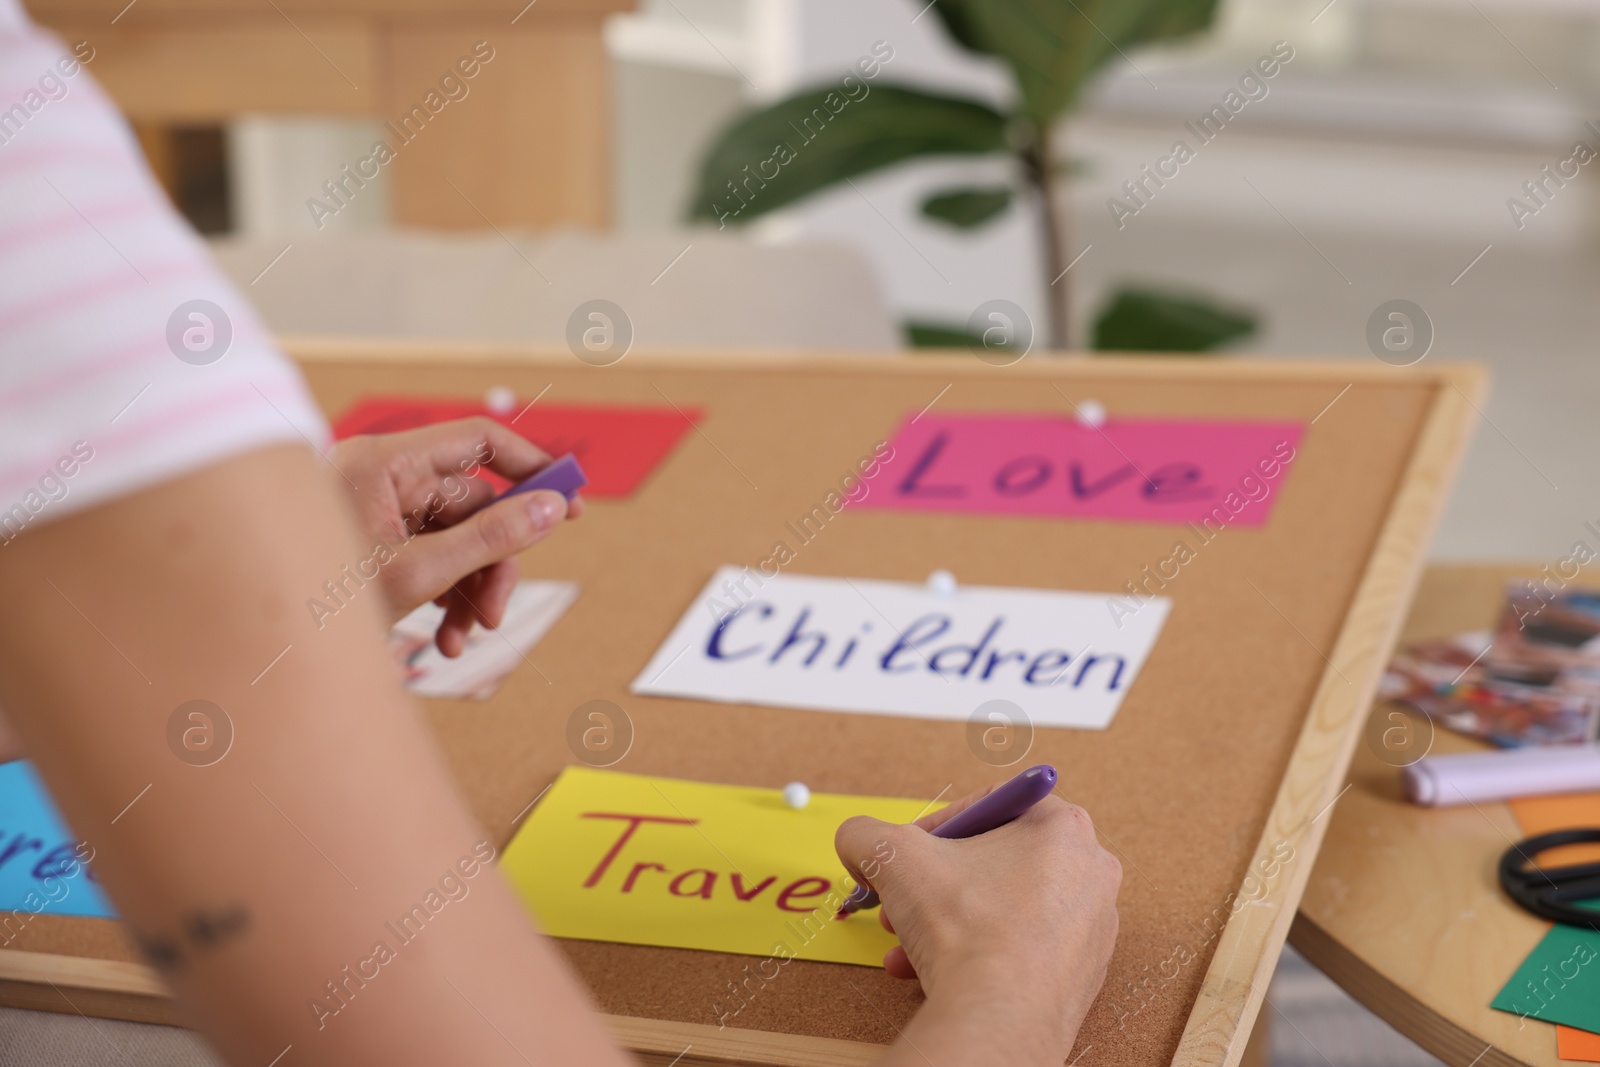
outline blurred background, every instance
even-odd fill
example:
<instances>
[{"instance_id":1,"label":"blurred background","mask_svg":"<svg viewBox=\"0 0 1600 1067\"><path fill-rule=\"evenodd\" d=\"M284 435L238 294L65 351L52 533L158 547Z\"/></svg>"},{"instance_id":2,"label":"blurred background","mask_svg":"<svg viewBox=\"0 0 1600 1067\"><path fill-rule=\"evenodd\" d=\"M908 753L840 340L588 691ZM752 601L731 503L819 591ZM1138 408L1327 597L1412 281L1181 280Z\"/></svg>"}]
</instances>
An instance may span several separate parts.
<instances>
[{"instance_id":1,"label":"blurred background","mask_svg":"<svg viewBox=\"0 0 1600 1067\"><path fill-rule=\"evenodd\" d=\"M881 350L965 342L998 306L1044 360L1053 337L1077 349L1182 348L1198 358L1476 359L1492 365L1495 382L1435 557L1557 560L1600 514L1600 431L1593 413L1600 209L1581 143L1600 151L1600 5L1590 0L1228 0L1171 4L1181 32L1111 37L1074 98L1046 114L1059 248L1047 248L1026 152L1040 131L1020 124L1019 66L958 41L960 26L923 0L537 0L514 15L473 0L442 16L424 2L405 5L273 4L276 13L156 0L123 9L110 26L88 0L36 0L34 17L97 47L90 67L129 113L159 179L279 332L566 343L574 309L592 298L616 302L640 346ZM1288 951L1264 1016L1278 1065L1434 1063ZM728 184L767 158L765 134L803 114L784 102L833 90L862 120L808 133L786 183ZM1416 344L1400 358L1375 340L1369 323L1393 299L1417 305ZM1226 100L1264 57L1289 54L1235 110ZM1144 177L1181 139L1196 151L1161 183ZM895 87L968 102L894 107ZM1044 26L1021 57L1048 63L1055 49ZM395 147L395 160L361 170L380 140ZM1197 125L1219 105L1227 114L1202 136Z\"/></svg>"},{"instance_id":2,"label":"blurred background","mask_svg":"<svg viewBox=\"0 0 1600 1067\"><path fill-rule=\"evenodd\" d=\"M1018 162L1003 155L926 155L866 172L732 227L687 223L706 160L732 122L808 88L834 86L882 41L894 55L868 84L910 86L1013 108L1016 82L1002 60L965 50L918 0L639 0L542 0L510 26L501 18L450 30L459 42L392 30L380 50L341 20L298 15L251 55L272 87L217 93L217 72L168 44L196 87L164 64L159 82L110 44L91 66L131 112L157 172L198 228L224 242L226 261L282 331L480 336L560 342L571 307L592 296L614 299L632 314L637 344L876 348L908 344L908 323L962 328L978 305L1001 298L1025 310L1045 344L1049 310L1035 205L1023 197L967 230L923 213L923 201L940 189L1016 185ZM1408 299L1426 311L1435 332L1427 359L1486 359L1495 369L1494 395L1436 550L1439 557L1558 557L1600 509L1583 488L1600 482L1600 451L1588 433L1597 205L1586 167L1560 187L1544 175L1568 160L1600 110L1600 6L1576 0L1222 0L1209 28L1171 42L1128 47L1099 68L1055 130L1067 259L1073 346L1092 345L1094 320L1125 285L1193 295L1254 329L1221 342L1226 352L1371 358L1366 322L1386 300ZM481 38L498 53L401 156L338 206L323 191L438 81ZM1280 40L1295 56L1208 144L1187 133ZM1182 137L1199 151L1120 228L1108 203ZM120 24L152 53L162 17L133 9ZM174 9L175 28L193 33L196 19ZM340 209L316 218L310 199Z\"/></svg>"},{"instance_id":3,"label":"blurred background","mask_svg":"<svg viewBox=\"0 0 1600 1067\"><path fill-rule=\"evenodd\" d=\"M1171 7L1206 10L1205 28L1114 50L1051 125L1065 274L1050 287L1036 205L1015 152L979 152L934 129L924 153L860 171L768 211L771 195L724 228L708 218L708 158L741 150L731 124L807 89L834 89L874 47L893 54L865 84L883 101L887 85L975 99L1008 114L1020 104L1012 67L957 43L937 6L915 0L601 0L538 0L510 22L474 0L443 25L421 13L409 21L324 13L376 11L384 5L287 5L224 49L238 19L172 0L130 8L108 34L97 20L95 72L130 113L160 177L280 331L563 341L568 314L584 299L611 298L629 314L638 345L886 349L929 340L960 344L979 305L1009 300L1032 321L1036 351L1049 345L1051 289L1069 294L1071 346L1169 347L1138 329L1149 308L1136 303L1100 337L1116 292L1154 289L1200 332L1176 342L1236 355L1373 357L1367 321L1387 300L1413 301L1433 327L1426 359L1484 359L1495 371L1494 394L1436 549L1440 558L1558 558L1600 510L1600 454L1588 409L1597 373L1590 352L1597 216L1594 183L1573 147L1600 139L1600 6L1585 0L1233 0ZM343 169L365 159L481 39L496 55L376 176L356 186ZM1276 45L1294 55L1207 144L1188 132ZM1181 138L1197 153L1119 225L1111 202ZM74 37L86 0L37 0L34 14ZM940 219L924 209L931 195L966 190ZM1015 195L999 207L982 195L1010 186Z\"/></svg>"}]
</instances>

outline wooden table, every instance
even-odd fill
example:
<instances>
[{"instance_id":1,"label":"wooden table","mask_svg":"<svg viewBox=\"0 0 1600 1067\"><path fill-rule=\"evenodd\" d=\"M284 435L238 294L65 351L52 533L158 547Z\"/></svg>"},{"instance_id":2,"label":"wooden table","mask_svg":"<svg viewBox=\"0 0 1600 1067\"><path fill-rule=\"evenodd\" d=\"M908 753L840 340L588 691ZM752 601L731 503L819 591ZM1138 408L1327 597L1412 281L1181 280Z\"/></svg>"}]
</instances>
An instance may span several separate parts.
<instances>
[{"instance_id":1,"label":"wooden table","mask_svg":"<svg viewBox=\"0 0 1600 1067\"><path fill-rule=\"evenodd\" d=\"M1497 887L1494 868L1503 849L1522 836L1507 804L1486 804L1443 809L1418 808L1401 799L1398 769L1379 758L1381 744L1368 741L1357 748L1347 791L1339 800L1290 934L1290 943L1365 1006L1452 1067L1558 1064L1554 1027L1489 1009L1488 1003L1549 926L1517 907ZM1536 567L1454 565L1427 569L1401 640L1446 635L1493 625L1509 578L1535 576ZM1439 728L1433 735L1433 752L1468 751L1484 746ZM1366 737L1393 723L1386 717L1396 706L1379 704ZM1415 716L1406 720L1426 738L1429 724Z\"/></svg>"},{"instance_id":2,"label":"wooden table","mask_svg":"<svg viewBox=\"0 0 1600 1067\"><path fill-rule=\"evenodd\" d=\"M468 95L443 107L411 144L399 148L392 164L392 210L396 223L442 227L610 225L611 123L610 65L600 34L605 17L634 7L634 0L541 0L526 6L504 0L137 0L25 0L31 16L72 43L87 40L96 51L89 68L135 124L218 124L246 112L363 116L398 124L478 41L487 41L495 56L468 84Z\"/></svg>"}]
</instances>

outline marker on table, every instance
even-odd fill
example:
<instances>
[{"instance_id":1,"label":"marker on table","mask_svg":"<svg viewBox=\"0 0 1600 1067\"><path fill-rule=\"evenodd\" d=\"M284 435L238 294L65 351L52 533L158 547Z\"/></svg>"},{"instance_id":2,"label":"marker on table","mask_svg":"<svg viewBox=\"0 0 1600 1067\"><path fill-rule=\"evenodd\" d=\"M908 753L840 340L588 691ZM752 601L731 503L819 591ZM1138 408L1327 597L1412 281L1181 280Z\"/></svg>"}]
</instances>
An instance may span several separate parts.
<instances>
[{"instance_id":1,"label":"marker on table","mask_svg":"<svg viewBox=\"0 0 1600 1067\"><path fill-rule=\"evenodd\" d=\"M947 839L966 839L996 829L1016 819L1051 793L1057 781L1057 771L1051 765L1037 765L1021 773L931 831L932 836ZM858 885L840 908L838 917L879 906L879 895L865 885Z\"/></svg>"},{"instance_id":2,"label":"marker on table","mask_svg":"<svg viewBox=\"0 0 1600 1067\"><path fill-rule=\"evenodd\" d=\"M497 502L511 496L535 490L545 489L562 493L569 501L582 488L587 485L587 478L574 456L570 453L556 460L530 477L502 492L491 503Z\"/></svg>"}]
</instances>

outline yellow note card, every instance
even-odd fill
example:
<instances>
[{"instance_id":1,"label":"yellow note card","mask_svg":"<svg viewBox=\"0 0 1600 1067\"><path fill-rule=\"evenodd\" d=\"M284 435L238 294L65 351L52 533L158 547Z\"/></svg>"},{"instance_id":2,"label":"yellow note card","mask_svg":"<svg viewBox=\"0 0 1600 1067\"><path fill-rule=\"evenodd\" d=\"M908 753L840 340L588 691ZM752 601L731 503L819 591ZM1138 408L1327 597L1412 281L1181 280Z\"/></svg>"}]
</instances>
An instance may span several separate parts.
<instances>
[{"instance_id":1,"label":"yellow note card","mask_svg":"<svg viewBox=\"0 0 1600 1067\"><path fill-rule=\"evenodd\" d=\"M853 887L833 848L834 831L845 818L862 814L893 822L911 822L931 806L920 800L816 793L802 811L788 808L780 791L568 767L537 805L502 856L501 864L546 932L558 937L880 966L883 954L897 943L869 910L835 921L836 909ZM878 862L893 862L886 845Z\"/></svg>"}]
</instances>

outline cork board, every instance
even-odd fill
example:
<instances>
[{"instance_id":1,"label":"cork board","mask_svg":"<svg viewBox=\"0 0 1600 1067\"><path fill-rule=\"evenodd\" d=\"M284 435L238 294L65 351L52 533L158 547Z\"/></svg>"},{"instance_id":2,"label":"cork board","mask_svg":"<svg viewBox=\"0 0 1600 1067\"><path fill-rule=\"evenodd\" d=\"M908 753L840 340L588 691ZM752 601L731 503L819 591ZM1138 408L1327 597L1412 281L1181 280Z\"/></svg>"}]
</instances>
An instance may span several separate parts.
<instances>
[{"instance_id":1,"label":"cork board","mask_svg":"<svg viewBox=\"0 0 1600 1067\"><path fill-rule=\"evenodd\" d=\"M631 716L636 740L618 770L768 787L799 779L822 791L956 796L1002 775L969 750L965 724L637 697L627 687L717 565L755 563L907 415L937 402L940 411L1071 412L1067 399L1097 398L1115 416L1303 421L1308 427L1266 526L1224 530L1166 587L1174 607L1158 644L1108 731L1038 730L1028 762L1052 762L1124 865L1120 938L1105 987L1073 1052L1085 1066L1237 1062L1349 761L1372 689L1403 615L1483 387L1475 368L1138 359L1032 360L1001 369L968 357L630 356L608 369L585 366L564 353L313 344L292 345L322 406L333 414L370 392L475 397L496 384L559 401L698 406L704 418L630 500L592 502L584 520L522 558L524 576L578 579L583 594L560 621L490 701L426 701L426 712L476 815L500 846L511 839L516 818L572 757L564 737L569 714L589 699L612 700ZM664 1063L692 1044L681 1063L864 1063L917 1009L920 992L876 970L794 961L719 1032L716 1009L751 958L681 950L566 941L566 954L625 1040ZM920 581L939 567L970 583L1114 592L1169 555L1183 527L1140 523L847 510L800 550L787 572ZM89 1012L170 1019L170 1007L111 922L39 917L17 944L36 958L0 952L0 1002L70 1011L35 972L78 984Z\"/></svg>"}]
</instances>

